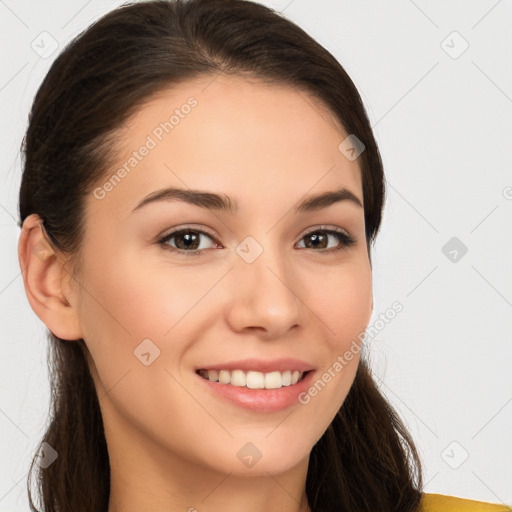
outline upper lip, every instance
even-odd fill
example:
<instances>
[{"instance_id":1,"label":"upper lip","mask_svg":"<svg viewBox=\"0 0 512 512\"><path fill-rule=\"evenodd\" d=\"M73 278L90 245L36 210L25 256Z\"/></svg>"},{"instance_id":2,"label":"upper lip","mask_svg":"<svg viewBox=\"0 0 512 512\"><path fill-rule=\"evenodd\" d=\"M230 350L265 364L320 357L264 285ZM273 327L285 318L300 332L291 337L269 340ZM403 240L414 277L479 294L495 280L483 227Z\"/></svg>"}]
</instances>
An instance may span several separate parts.
<instances>
[{"instance_id":1,"label":"upper lip","mask_svg":"<svg viewBox=\"0 0 512 512\"><path fill-rule=\"evenodd\" d=\"M204 369L205 370L231 370L256 371L266 373L277 371L283 372L287 370L306 372L315 369L312 365L304 361L294 358L283 358L271 360L267 360L252 358L250 359L246 359L221 363L210 363L204 366L197 367L196 370Z\"/></svg>"}]
</instances>

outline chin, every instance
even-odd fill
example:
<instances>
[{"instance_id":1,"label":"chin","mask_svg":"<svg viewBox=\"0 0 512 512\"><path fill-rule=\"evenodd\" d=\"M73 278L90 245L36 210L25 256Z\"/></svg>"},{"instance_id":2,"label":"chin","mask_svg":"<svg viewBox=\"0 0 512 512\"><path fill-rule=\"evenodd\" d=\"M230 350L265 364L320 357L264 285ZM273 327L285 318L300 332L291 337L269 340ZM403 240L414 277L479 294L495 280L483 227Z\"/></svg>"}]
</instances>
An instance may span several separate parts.
<instances>
[{"instance_id":1,"label":"chin","mask_svg":"<svg viewBox=\"0 0 512 512\"><path fill-rule=\"evenodd\" d=\"M294 443L282 442L280 439L277 444L268 440L259 442L243 441L232 441L233 449L223 450L215 460L214 470L224 473L230 473L237 476L268 476L268 474L277 474L289 471L300 464L309 459L311 448L303 446L294 446ZM212 460L210 459L207 464L211 465Z\"/></svg>"}]
</instances>

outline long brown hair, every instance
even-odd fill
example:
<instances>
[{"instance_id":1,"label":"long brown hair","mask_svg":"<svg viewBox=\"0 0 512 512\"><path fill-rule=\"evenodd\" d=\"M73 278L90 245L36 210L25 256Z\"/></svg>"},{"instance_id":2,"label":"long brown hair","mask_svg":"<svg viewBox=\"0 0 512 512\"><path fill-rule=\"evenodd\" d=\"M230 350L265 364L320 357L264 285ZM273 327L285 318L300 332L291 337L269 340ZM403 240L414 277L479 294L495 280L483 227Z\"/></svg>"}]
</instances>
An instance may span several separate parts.
<instances>
[{"instance_id":1,"label":"long brown hair","mask_svg":"<svg viewBox=\"0 0 512 512\"><path fill-rule=\"evenodd\" d=\"M353 134L366 145L360 157L367 245L369 250L380 227L385 192L382 162L363 103L353 82L335 58L295 24L268 7L246 0L169 0L127 4L105 15L74 39L56 59L36 94L22 147L23 171L19 202L20 228L26 216L37 212L55 249L77 258L84 233L84 200L109 168L116 131L152 94L188 79L220 73L246 75L298 88L322 101L348 134ZM362 357L352 386L336 417L311 452L306 484L307 497L313 512L349 511L410 512L418 510L422 488L422 474L419 456L408 431L384 396L379 392L366 361ZM38 497L43 511L75 512L80 511L107 512L110 488L110 466L99 403L87 363L87 349L83 340L65 341L48 332L51 385L51 408L48 427L42 440L58 451L58 459L44 470L33 459L27 483L31 511L39 511L32 499L32 474L36 472Z\"/></svg>"}]
</instances>

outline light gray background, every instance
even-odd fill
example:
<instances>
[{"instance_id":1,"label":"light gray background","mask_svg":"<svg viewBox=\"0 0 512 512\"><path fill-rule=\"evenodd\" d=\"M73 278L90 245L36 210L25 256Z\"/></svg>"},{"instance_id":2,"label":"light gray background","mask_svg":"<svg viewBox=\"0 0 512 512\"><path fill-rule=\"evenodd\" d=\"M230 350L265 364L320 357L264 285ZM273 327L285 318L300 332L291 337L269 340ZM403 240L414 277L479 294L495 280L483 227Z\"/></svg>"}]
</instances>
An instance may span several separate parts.
<instances>
[{"instance_id":1,"label":"light gray background","mask_svg":"<svg viewBox=\"0 0 512 512\"><path fill-rule=\"evenodd\" d=\"M374 250L374 317L371 324L398 299L405 309L370 341L371 360L381 386L410 429L424 460L426 491L512 504L512 374L511 370L512 298L512 175L510 171L512 135L511 2L506 0L466 1L342 1L278 0L262 2L281 10L325 46L338 58L358 87L366 105L382 154L387 178L388 194L382 230ZM28 510L25 483L31 454L39 445L49 405L45 328L30 308L23 289L16 251L19 230L16 224L20 169L19 148L33 96L56 53L42 59L30 45L51 51L51 40L41 32L47 31L61 47L98 17L121 3L116 1L26 1L0 0L0 131L2 156L0 199L1 252L0 281L1 348L0 459L0 511ZM455 236L469 249L454 263L441 250ZM465 41L470 45L459 57Z\"/></svg>"}]
</instances>

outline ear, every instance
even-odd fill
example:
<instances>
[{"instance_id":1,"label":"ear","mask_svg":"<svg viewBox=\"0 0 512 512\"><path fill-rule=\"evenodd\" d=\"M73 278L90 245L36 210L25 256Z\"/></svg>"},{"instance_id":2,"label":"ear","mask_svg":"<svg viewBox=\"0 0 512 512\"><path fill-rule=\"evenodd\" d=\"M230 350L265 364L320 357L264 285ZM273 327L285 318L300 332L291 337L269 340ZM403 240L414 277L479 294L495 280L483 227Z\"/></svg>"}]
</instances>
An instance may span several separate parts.
<instances>
[{"instance_id":1,"label":"ear","mask_svg":"<svg viewBox=\"0 0 512 512\"><path fill-rule=\"evenodd\" d=\"M64 293L70 294L70 284L72 278L65 266L58 252L48 238L40 217L36 214L31 214L24 220L18 245L18 258L22 273L25 290L29 303L36 314L55 336L65 340L76 340L82 338L82 333L76 308L69 302ZM71 299L72 304L77 302Z\"/></svg>"}]
</instances>

